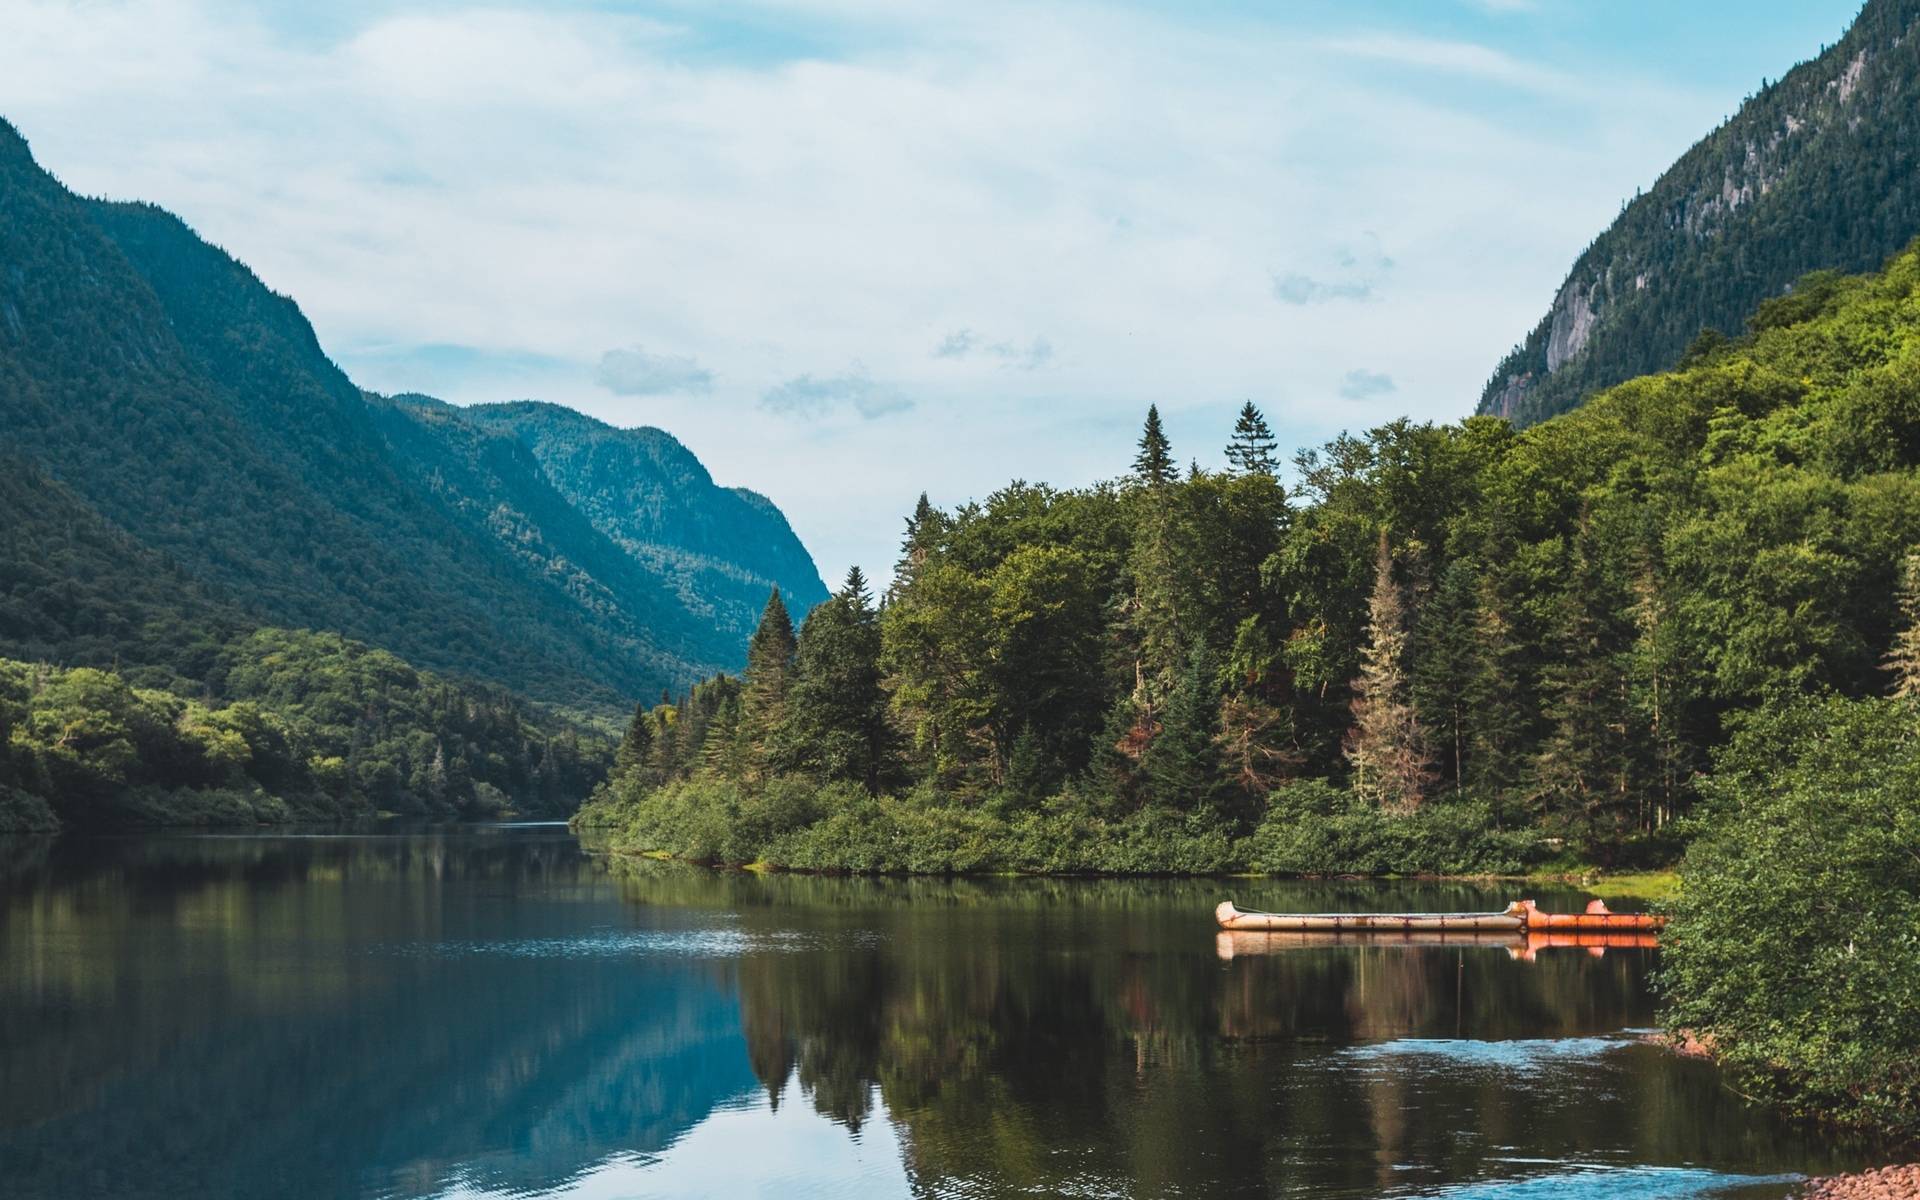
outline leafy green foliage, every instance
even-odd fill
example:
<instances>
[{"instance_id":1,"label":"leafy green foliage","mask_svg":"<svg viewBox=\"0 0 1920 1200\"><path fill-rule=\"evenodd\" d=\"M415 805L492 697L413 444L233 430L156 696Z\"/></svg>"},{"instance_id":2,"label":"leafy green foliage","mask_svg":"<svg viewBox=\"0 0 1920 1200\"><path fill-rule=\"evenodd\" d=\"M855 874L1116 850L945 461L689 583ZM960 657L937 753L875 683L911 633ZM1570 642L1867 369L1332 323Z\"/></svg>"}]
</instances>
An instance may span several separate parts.
<instances>
[{"instance_id":1,"label":"leafy green foliage","mask_svg":"<svg viewBox=\"0 0 1920 1200\"><path fill-rule=\"evenodd\" d=\"M1684 154L1645 194L1639 194L1577 260L1545 318L1497 367L1478 408L1526 425L1566 411L1596 392L1651 371L1709 364L1725 331L1738 331L1751 312L1755 331L1798 322L1823 308L1836 274L1875 268L1920 231L1920 177L1915 158L1920 137L1920 4L1914 0L1870 0L1841 41L1752 96L1731 119Z\"/></svg>"},{"instance_id":2,"label":"leafy green foliage","mask_svg":"<svg viewBox=\"0 0 1920 1200\"><path fill-rule=\"evenodd\" d=\"M885 606L875 615L846 588L790 638L791 623L768 607L744 693L781 697L732 727L720 706L700 740L663 756L659 744L736 682L721 677L656 710L656 759L649 771L616 774L601 801L631 812L664 780L737 788L742 812L759 790L796 777L880 794L815 812L803 826L729 850L791 865L909 869L905 863L1140 870L1258 866L1280 871L1508 871L1537 861L1551 838L1587 862L1644 864L1674 852L1674 821L1692 807L1706 756L1757 714L1817 693L1880 694L1895 682L1895 568L1920 537L1920 472L1909 448L1848 436L1865 409L1898 430L1920 398L1920 255L1910 251L1876 277L1827 279L1799 294L1820 302L1781 308L1686 371L1632 381L1574 412L1523 431L1484 416L1446 427L1398 421L1299 455L1293 496L1264 470L1143 477L1068 492L1020 482L949 513L917 505ZM668 819L632 834L634 845L673 849ZM1299 804L1307 794L1348 797L1342 804Z\"/></svg>"},{"instance_id":3,"label":"leafy green foliage","mask_svg":"<svg viewBox=\"0 0 1920 1200\"><path fill-rule=\"evenodd\" d=\"M1724 751L1709 789L1710 817L1682 865L1683 886L1663 942L1667 1021L1708 1038L1717 1056L1740 1072L1748 1086L1794 1109L1913 1136L1920 1126L1920 948L1920 709L1911 701L1826 699L1793 704L1752 720Z\"/></svg>"},{"instance_id":4,"label":"leafy green foliage","mask_svg":"<svg viewBox=\"0 0 1920 1200\"><path fill-rule=\"evenodd\" d=\"M383 811L439 816L492 816L513 805L525 811L565 814L605 773L608 755L604 737L555 718L531 719L504 691L456 685L421 674L394 656L328 635L262 629L222 647L212 674L219 702L133 685L115 673L87 667L66 669L0 660L0 789L14 825L219 824L337 819Z\"/></svg>"}]
</instances>

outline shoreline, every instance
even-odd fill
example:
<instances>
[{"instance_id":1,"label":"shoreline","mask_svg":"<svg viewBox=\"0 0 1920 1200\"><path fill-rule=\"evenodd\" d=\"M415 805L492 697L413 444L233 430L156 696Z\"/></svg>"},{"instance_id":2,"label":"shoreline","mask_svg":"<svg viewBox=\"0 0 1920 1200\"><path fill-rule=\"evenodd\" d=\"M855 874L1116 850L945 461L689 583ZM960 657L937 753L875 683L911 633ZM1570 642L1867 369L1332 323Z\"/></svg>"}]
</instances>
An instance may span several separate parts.
<instances>
[{"instance_id":1,"label":"shoreline","mask_svg":"<svg viewBox=\"0 0 1920 1200\"><path fill-rule=\"evenodd\" d=\"M583 839L581 848L590 853L676 863L713 871L773 875L915 879L1012 879L1313 881L1479 883L1528 883L1567 887L1607 899L1634 899L1656 904L1677 892L1679 878L1677 871L1637 871L1613 873L1594 870L1545 871L1516 874L1411 872L1377 874L1360 872L1282 873L1243 871L1204 872L1168 871L1040 871L994 870L920 872L905 870L860 870L848 868L799 868L763 862L727 863L687 859L661 850L609 845L588 845ZM573 830L577 837L595 827Z\"/></svg>"}]
</instances>

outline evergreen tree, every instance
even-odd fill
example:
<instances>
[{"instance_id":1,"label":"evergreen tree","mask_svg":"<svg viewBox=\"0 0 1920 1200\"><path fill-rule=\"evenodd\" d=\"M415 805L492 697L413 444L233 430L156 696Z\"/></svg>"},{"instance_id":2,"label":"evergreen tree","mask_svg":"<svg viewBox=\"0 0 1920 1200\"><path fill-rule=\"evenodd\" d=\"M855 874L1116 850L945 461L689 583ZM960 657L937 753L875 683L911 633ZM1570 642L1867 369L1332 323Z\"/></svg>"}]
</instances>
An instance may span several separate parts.
<instances>
[{"instance_id":1,"label":"evergreen tree","mask_svg":"<svg viewBox=\"0 0 1920 1200\"><path fill-rule=\"evenodd\" d=\"M1510 602L1510 577L1503 565L1510 561L1510 545L1496 541L1478 581L1472 623L1472 654L1467 687L1466 781L1490 804L1495 827L1504 827L1526 770L1525 748L1531 737L1531 720L1525 698L1531 694L1527 669L1527 646L1516 627L1516 614Z\"/></svg>"},{"instance_id":2,"label":"evergreen tree","mask_svg":"<svg viewBox=\"0 0 1920 1200\"><path fill-rule=\"evenodd\" d=\"M1920 546L1908 551L1901 561L1896 596L1899 626L1890 649L1884 661L1892 676L1892 693L1895 697L1920 699Z\"/></svg>"},{"instance_id":3,"label":"evergreen tree","mask_svg":"<svg viewBox=\"0 0 1920 1200\"><path fill-rule=\"evenodd\" d=\"M1576 540L1569 579L1560 596L1551 636L1553 653L1541 675L1545 714L1552 724L1534 762L1536 799L1548 824L1599 832L1617 822L1628 799L1630 747L1627 743L1627 680L1621 659L1623 638L1607 602L1609 594L1588 524L1583 523Z\"/></svg>"},{"instance_id":4,"label":"evergreen tree","mask_svg":"<svg viewBox=\"0 0 1920 1200\"><path fill-rule=\"evenodd\" d=\"M1468 732L1468 713L1475 663L1474 642L1478 570L1470 559L1457 559L1447 565L1434 592L1422 608L1414 629L1413 700L1423 725L1435 734L1442 766L1457 788L1465 784Z\"/></svg>"},{"instance_id":5,"label":"evergreen tree","mask_svg":"<svg viewBox=\"0 0 1920 1200\"><path fill-rule=\"evenodd\" d=\"M1407 657L1408 623L1405 598L1393 574L1393 559L1384 528L1378 542L1374 584L1370 602L1369 643L1363 654L1361 674L1355 681L1354 723L1347 739L1346 756L1352 767L1352 787L1358 797L1390 811L1408 812L1418 807L1434 775L1425 735L1410 698Z\"/></svg>"},{"instance_id":6,"label":"evergreen tree","mask_svg":"<svg viewBox=\"0 0 1920 1200\"><path fill-rule=\"evenodd\" d=\"M792 621L778 587L772 590L755 633L749 642L741 709L741 735L744 740L743 755L754 772L764 771L775 752L775 740L787 716L788 695L797 647Z\"/></svg>"},{"instance_id":7,"label":"evergreen tree","mask_svg":"<svg viewBox=\"0 0 1920 1200\"><path fill-rule=\"evenodd\" d=\"M906 520L906 532L901 544L901 556L896 563L893 579L887 591L887 602L893 603L913 585L929 555L934 550L946 526L945 516L930 503L927 493L921 492L912 515Z\"/></svg>"},{"instance_id":8,"label":"evergreen tree","mask_svg":"<svg viewBox=\"0 0 1920 1200\"><path fill-rule=\"evenodd\" d=\"M1161 728L1148 746L1143 761L1153 803L1187 812L1216 807L1221 797L1223 777L1218 749L1220 696L1217 676L1203 642L1196 640L1164 708Z\"/></svg>"},{"instance_id":9,"label":"evergreen tree","mask_svg":"<svg viewBox=\"0 0 1920 1200\"><path fill-rule=\"evenodd\" d=\"M626 731L616 753L615 772L624 775L645 767L650 763L654 739L654 718L645 704L636 704Z\"/></svg>"},{"instance_id":10,"label":"evergreen tree","mask_svg":"<svg viewBox=\"0 0 1920 1200\"><path fill-rule=\"evenodd\" d=\"M1641 791L1637 826L1646 833L1661 828L1673 816L1696 760L1695 750L1686 737L1683 725L1689 694L1679 623L1674 620L1666 588L1654 566L1654 548L1643 548L1643 562L1634 579L1632 613L1635 635L1628 662L1635 714L1645 739L1635 739L1637 752L1648 761L1651 787Z\"/></svg>"},{"instance_id":11,"label":"evergreen tree","mask_svg":"<svg viewBox=\"0 0 1920 1200\"><path fill-rule=\"evenodd\" d=\"M1143 483L1152 488L1164 488L1174 480L1175 472L1170 443L1164 432L1156 405L1150 405L1134 464L1134 474Z\"/></svg>"},{"instance_id":12,"label":"evergreen tree","mask_svg":"<svg viewBox=\"0 0 1920 1200\"><path fill-rule=\"evenodd\" d=\"M1237 420L1232 437L1226 449L1226 457L1233 468L1243 474L1265 474L1271 476L1277 473L1278 461L1275 455L1277 441L1259 409L1250 400L1245 402Z\"/></svg>"},{"instance_id":13,"label":"evergreen tree","mask_svg":"<svg viewBox=\"0 0 1920 1200\"><path fill-rule=\"evenodd\" d=\"M829 780L857 782L876 795L884 778L890 777L891 735L879 662L881 646L877 615L859 567L851 568L840 591L809 614L800 634L787 722L782 739L787 764Z\"/></svg>"}]
</instances>

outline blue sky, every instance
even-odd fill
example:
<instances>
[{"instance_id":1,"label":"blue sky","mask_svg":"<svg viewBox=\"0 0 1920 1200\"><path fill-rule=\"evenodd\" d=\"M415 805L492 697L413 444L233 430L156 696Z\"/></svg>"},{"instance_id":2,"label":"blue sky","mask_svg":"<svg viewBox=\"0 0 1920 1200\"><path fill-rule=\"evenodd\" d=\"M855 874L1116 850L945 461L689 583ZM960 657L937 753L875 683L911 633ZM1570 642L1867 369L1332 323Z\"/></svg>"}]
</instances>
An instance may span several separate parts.
<instances>
[{"instance_id":1,"label":"blue sky","mask_svg":"<svg viewBox=\"0 0 1920 1200\"><path fill-rule=\"evenodd\" d=\"M657 424L685 440L723 483L756 487L782 505L831 582L852 562L882 576L917 492L950 506L1017 477L1077 485L1124 470L1146 404L1159 403L1180 456L1213 466L1239 403L1253 398L1291 446L1405 414L1444 421L1468 412L1500 355L1538 318L1574 257L1634 193L1759 86L1838 38L1858 6L1851 0L1405 0L1071 4L830 0L639 4L238 4L210 0L0 1L0 106L46 164L78 191L159 202L299 300L329 350L363 386L470 402L531 397L568 403L621 425Z\"/></svg>"}]
</instances>

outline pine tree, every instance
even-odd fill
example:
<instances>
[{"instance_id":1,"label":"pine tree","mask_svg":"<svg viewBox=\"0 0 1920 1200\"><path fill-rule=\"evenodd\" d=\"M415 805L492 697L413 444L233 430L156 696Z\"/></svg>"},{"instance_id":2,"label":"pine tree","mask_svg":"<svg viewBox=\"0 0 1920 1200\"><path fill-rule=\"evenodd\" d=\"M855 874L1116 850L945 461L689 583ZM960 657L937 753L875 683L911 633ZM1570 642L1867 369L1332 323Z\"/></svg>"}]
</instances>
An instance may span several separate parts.
<instances>
[{"instance_id":1,"label":"pine tree","mask_svg":"<svg viewBox=\"0 0 1920 1200\"><path fill-rule=\"evenodd\" d=\"M1623 660L1624 637L1607 603L1610 594L1584 517L1575 544L1568 585L1559 597L1551 637L1553 654L1542 673L1543 708L1552 725L1534 760L1534 797L1546 820L1596 833L1618 822L1630 799L1629 774L1631 747L1627 744L1629 687Z\"/></svg>"},{"instance_id":2,"label":"pine tree","mask_svg":"<svg viewBox=\"0 0 1920 1200\"><path fill-rule=\"evenodd\" d=\"M1265 474L1271 476L1277 473L1278 462L1275 456L1277 442L1262 413L1251 401L1247 401L1239 414L1232 437L1226 449L1226 457L1234 469L1243 474Z\"/></svg>"},{"instance_id":3,"label":"pine tree","mask_svg":"<svg viewBox=\"0 0 1920 1200\"><path fill-rule=\"evenodd\" d=\"M1477 587L1472 629L1472 660L1467 687L1466 781L1489 802L1495 827L1502 828L1513 807L1511 799L1526 772L1523 748L1530 734L1530 717L1523 698L1531 694L1526 669L1526 646L1518 634L1505 580L1494 565L1508 560L1491 552Z\"/></svg>"},{"instance_id":4,"label":"pine tree","mask_svg":"<svg viewBox=\"0 0 1920 1200\"><path fill-rule=\"evenodd\" d=\"M887 590L887 600L890 605L911 588L946 528L946 516L932 505L926 493L921 492L913 513L906 521L906 531L901 546L901 556L896 563L893 579Z\"/></svg>"},{"instance_id":5,"label":"pine tree","mask_svg":"<svg viewBox=\"0 0 1920 1200\"><path fill-rule=\"evenodd\" d=\"M1470 696L1475 663L1474 646L1477 568L1470 559L1457 559L1447 565L1430 599L1424 604L1414 630L1415 651L1411 691L1421 722L1440 742L1439 755L1457 789L1465 784Z\"/></svg>"},{"instance_id":6,"label":"pine tree","mask_svg":"<svg viewBox=\"0 0 1920 1200\"><path fill-rule=\"evenodd\" d=\"M1175 472L1170 443L1164 432L1156 405L1150 405L1134 464L1134 474L1142 483L1155 488L1163 487L1172 482Z\"/></svg>"},{"instance_id":7,"label":"pine tree","mask_svg":"<svg viewBox=\"0 0 1920 1200\"><path fill-rule=\"evenodd\" d=\"M1355 680L1354 723L1347 740L1346 755L1353 769L1352 787L1357 796L1389 811L1408 812L1418 807L1434 775L1424 731L1411 702L1407 665L1408 622L1405 599L1393 574L1393 559L1384 528L1379 537L1374 584L1370 602L1369 640L1359 677Z\"/></svg>"},{"instance_id":8,"label":"pine tree","mask_svg":"<svg viewBox=\"0 0 1920 1200\"><path fill-rule=\"evenodd\" d=\"M1893 676L1892 693L1896 698L1920 699L1920 547L1915 547L1905 555L1900 565L1896 597L1899 626L1884 664Z\"/></svg>"},{"instance_id":9,"label":"pine tree","mask_svg":"<svg viewBox=\"0 0 1920 1200\"><path fill-rule=\"evenodd\" d=\"M741 735L744 740L743 757L755 774L764 771L775 751L774 743L787 714L787 703L797 644L792 622L778 587L772 590L755 633L749 643L741 708Z\"/></svg>"},{"instance_id":10,"label":"pine tree","mask_svg":"<svg viewBox=\"0 0 1920 1200\"><path fill-rule=\"evenodd\" d=\"M1161 726L1142 757L1152 802L1185 812L1216 806L1221 796L1223 777L1218 749L1220 694L1217 676L1203 642L1196 640L1165 706Z\"/></svg>"},{"instance_id":11,"label":"pine tree","mask_svg":"<svg viewBox=\"0 0 1920 1200\"><path fill-rule=\"evenodd\" d=\"M654 739L654 719L646 704L637 704L616 754L614 772L619 775L627 775L648 765L650 761Z\"/></svg>"},{"instance_id":12,"label":"pine tree","mask_svg":"<svg viewBox=\"0 0 1920 1200\"><path fill-rule=\"evenodd\" d=\"M891 774L892 734L879 665L880 629L863 574L857 567L850 570L840 591L810 613L801 630L782 743L784 755L782 764L815 774L824 779L857 782L875 794Z\"/></svg>"}]
</instances>

